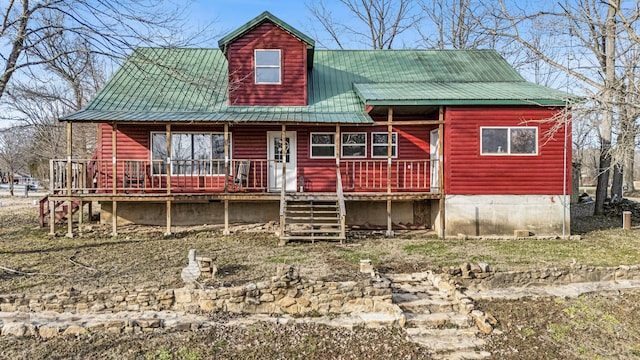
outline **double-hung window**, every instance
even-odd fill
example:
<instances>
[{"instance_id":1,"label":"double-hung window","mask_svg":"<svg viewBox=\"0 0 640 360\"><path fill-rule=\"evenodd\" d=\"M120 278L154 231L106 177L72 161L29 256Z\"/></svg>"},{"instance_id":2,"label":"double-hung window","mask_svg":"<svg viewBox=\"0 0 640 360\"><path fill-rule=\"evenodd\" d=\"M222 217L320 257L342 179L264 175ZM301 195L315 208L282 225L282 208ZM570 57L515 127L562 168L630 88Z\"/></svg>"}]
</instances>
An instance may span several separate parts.
<instances>
[{"instance_id":1,"label":"double-hung window","mask_svg":"<svg viewBox=\"0 0 640 360\"><path fill-rule=\"evenodd\" d=\"M335 157L335 133L310 133L311 141L311 158L331 158Z\"/></svg>"},{"instance_id":2,"label":"double-hung window","mask_svg":"<svg viewBox=\"0 0 640 360\"><path fill-rule=\"evenodd\" d=\"M278 49L257 49L254 51L255 69L255 84L281 84L281 51Z\"/></svg>"},{"instance_id":3,"label":"double-hung window","mask_svg":"<svg viewBox=\"0 0 640 360\"><path fill-rule=\"evenodd\" d=\"M348 158L362 158L366 157L367 141L366 142L367 137L365 132L346 132L341 134L341 157Z\"/></svg>"},{"instance_id":4,"label":"double-hung window","mask_svg":"<svg viewBox=\"0 0 640 360\"><path fill-rule=\"evenodd\" d=\"M372 135L372 157L388 157L388 132L373 132ZM397 157L397 133L393 131L392 136L392 157L395 158Z\"/></svg>"},{"instance_id":5,"label":"double-hung window","mask_svg":"<svg viewBox=\"0 0 640 360\"><path fill-rule=\"evenodd\" d=\"M481 127L480 132L481 141L480 142L480 150L482 155L537 155L538 151L538 127Z\"/></svg>"},{"instance_id":6,"label":"double-hung window","mask_svg":"<svg viewBox=\"0 0 640 360\"><path fill-rule=\"evenodd\" d=\"M177 132L171 134L171 175L222 175L224 171L224 135L220 133L185 133ZM167 145L165 133L152 133L151 157L153 162L153 174L166 174Z\"/></svg>"}]
</instances>

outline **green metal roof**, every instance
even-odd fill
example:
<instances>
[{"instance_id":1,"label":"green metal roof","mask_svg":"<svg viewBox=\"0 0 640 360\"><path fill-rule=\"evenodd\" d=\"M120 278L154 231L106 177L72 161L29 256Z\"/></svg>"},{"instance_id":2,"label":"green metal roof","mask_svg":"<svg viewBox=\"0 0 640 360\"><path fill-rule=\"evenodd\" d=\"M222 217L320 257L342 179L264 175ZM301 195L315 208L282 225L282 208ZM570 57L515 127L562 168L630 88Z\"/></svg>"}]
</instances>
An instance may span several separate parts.
<instances>
[{"instance_id":1,"label":"green metal roof","mask_svg":"<svg viewBox=\"0 0 640 360\"><path fill-rule=\"evenodd\" d=\"M368 105L504 105L508 104L519 105L562 105L566 103L567 97L566 93L523 81L517 82L471 82L389 83L376 83L354 84L354 89L360 98Z\"/></svg>"},{"instance_id":2,"label":"green metal roof","mask_svg":"<svg viewBox=\"0 0 640 360\"><path fill-rule=\"evenodd\" d=\"M229 106L227 89L228 85L227 60L220 49L138 48L83 110L60 118L69 121L191 121L340 123L353 124L364 124L373 122L365 110L365 105L504 105L523 104L560 105L567 94L526 82L496 51L486 50L321 50L315 52L313 68L308 70L308 106Z\"/></svg>"}]
</instances>

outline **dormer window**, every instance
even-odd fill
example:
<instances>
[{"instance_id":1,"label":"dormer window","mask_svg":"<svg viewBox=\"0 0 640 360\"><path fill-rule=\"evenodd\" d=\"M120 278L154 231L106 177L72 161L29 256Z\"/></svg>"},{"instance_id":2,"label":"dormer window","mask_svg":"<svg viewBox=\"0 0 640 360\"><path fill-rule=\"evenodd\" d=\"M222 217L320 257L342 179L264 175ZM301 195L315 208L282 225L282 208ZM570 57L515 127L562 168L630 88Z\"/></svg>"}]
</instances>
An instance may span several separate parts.
<instances>
[{"instance_id":1,"label":"dormer window","mask_svg":"<svg viewBox=\"0 0 640 360\"><path fill-rule=\"evenodd\" d=\"M281 84L281 51L278 49L255 49L255 84Z\"/></svg>"}]
</instances>

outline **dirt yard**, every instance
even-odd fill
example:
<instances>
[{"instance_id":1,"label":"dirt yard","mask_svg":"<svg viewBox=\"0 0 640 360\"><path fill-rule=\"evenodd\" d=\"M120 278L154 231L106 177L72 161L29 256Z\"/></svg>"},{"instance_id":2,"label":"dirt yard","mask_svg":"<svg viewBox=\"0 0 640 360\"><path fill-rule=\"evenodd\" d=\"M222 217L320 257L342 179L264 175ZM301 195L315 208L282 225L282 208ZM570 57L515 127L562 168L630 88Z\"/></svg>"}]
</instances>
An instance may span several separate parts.
<instances>
[{"instance_id":1,"label":"dirt yard","mask_svg":"<svg viewBox=\"0 0 640 360\"><path fill-rule=\"evenodd\" d=\"M614 214L610 217L591 217L583 208L581 216L572 219L573 232L583 235L581 240L508 240L482 239L441 241L428 232L405 232L390 240L376 232L355 232L345 245L333 243L294 243L278 248L276 236L264 231L246 231L223 237L218 227L177 228L172 236L162 236L163 229L137 226L123 227L118 237L110 237L110 229L94 224L85 225L82 235L69 239L64 236L66 229L60 228L56 237L48 237L48 230L38 228L36 197L12 198L0 196L0 267L0 294L36 292L49 293L71 287L78 289L116 288L135 289L160 289L181 287L180 270L186 265L188 249L195 248L199 254L216 256L219 273L208 285L237 285L269 278L280 263L300 266L302 276L332 280L349 280L363 278L358 270L360 259L370 258L379 271L396 273L436 270L466 262L489 262L494 269L503 270L566 266L573 262L596 266L640 265L640 230L636 226L630 231L619 230L620 220ZM67 358L159 359L256 358L360 359L428 359L429 355L419 345L407 341L401 329L361 329L353 331L310 324L300 325L260 324L247 327L219 327L202 332L126 335L95 334L77 339L58 339L43 341L31 338L0 337L0 359ZM495 315L499 322L496 333L488 337L487 350L492 352L495 359L597 359L640 358L640 326L633 315L640 313L640 292L629 291L615 294L592 294L573 299L480 302L478 307ZM226 314L209 314L224 323ZM245 230L260 227L244 225Z\"/></svg>"}]
</instances>

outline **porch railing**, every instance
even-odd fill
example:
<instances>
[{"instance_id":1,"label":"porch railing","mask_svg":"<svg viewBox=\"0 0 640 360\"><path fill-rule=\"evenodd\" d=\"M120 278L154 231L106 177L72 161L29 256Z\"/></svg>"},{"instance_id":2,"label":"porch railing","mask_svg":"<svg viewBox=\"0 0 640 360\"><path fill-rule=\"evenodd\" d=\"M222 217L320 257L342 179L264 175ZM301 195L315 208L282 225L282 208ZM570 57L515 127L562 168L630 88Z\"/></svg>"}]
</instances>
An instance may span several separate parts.
<instances>
[{"instance_id":1,"label":"porch railing","mask_svg":"<svg viewBox=\"0 0 640 360\"><path fill-rule=\"evenodd\" d=\"M234 159L229 161L227 169L224 159L192 160L174 160L169 164L162 160L128 160L124 159L115 161L115 174L112 160L87 159L87 160L71 160L71 192L76 193L112 193L115 188L116 193L153 193L166 192L169 188L173 191L180 192L216 192L267 191L269 163L274 161L255 159ZM65 194L68 190L67 179L67 160L50 160L50 185L53 192Z\"/></svg>"},{"instance_id":2,"label":"porch railing","mask_svg":"<svg viewBox=\"0 0 640 360\"><path fill-rule=\"evenodd\" d=\"M100 193L135 194L173 192L180 193L195 192L264 192L268 190L270 165L274 165L278 161L262 159L231 159L225 167L224 159L190 160L173 160L168 164L162 160L150 160L118 159L115 163L115 177L112 159L87 159L85 160L71 160L71 193ZM389 179L392 192L406 192L415 191L437 193L439 188L439 163L438 159L404 160L392 160L390 164L386 159L374 160L340 159L340 173L342 181L342 190L346 192L382 192L388 189ZM64 194L68 192L67 160L51 160L50 173L50 190L55 193ZM391 167L391 178L388 177L387 167Z\"/></svg>"},{"instance_id":3,"label":"porch railing","mask_svg":"<svg viewBox=\"0 0 640 360\"><path fill-rule=\"evenodd\" d=\"M438 192L438 181L439 161L436 159L431 160L427 159L423 160L392 160L390 164L386 159L382 160L351 160L341 159L344 187L345 191L376 191L387 190L390 179L392 191L423 191ZM388 171L388 167L391 167L391 177L389 180Z\"/></svg>"}]
</instances>

